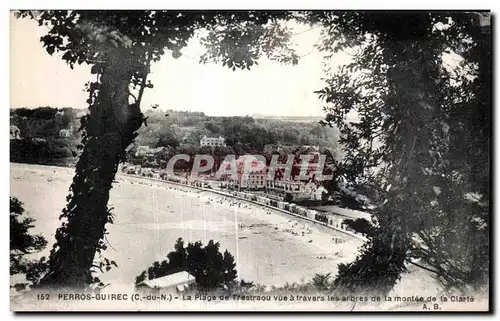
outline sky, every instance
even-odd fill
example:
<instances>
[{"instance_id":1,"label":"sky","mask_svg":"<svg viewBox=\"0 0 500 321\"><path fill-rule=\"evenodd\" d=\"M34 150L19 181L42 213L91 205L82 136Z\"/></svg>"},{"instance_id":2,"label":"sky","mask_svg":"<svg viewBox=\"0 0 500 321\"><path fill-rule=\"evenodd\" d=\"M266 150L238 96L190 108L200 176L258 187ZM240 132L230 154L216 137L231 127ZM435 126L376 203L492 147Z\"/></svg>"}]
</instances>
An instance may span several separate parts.
<instances>
[{"instance_id":1,"label":"sky","mask_svg":"<svg viewBox=\"0 0 500 321\"><path fill-rule=\"evenodd\" d=\"M312 47L319 39L320 29L296 26L294 40L297 44L296 51L301 58L296 66L284 65L262 58L250 71L232 70L214 63L200 64L197 59L204 50L194 38L182 52L184 55L175 60L167 51L162 60L152 66L152 72L148 79L154 84L154 88L145 90L142 107L147 109L154 104L158 104L160 109L201 111L208 115L219 116L267 115L272 116L324 116L321 103L314 91L322 88L323 66L322 54ZM16 19L11 13L10 30L10 108L26 107L33 108L41 106L86 108L87 93L83 91L84 84L95 76L90 74L90 67L85 65L77 66L72 71L58 55L50 56L41 45L40 37L46 34L47 29L38 26L35 21L26 19ZM348 55L339 52L334 58L334 65L344 64L350 60Z\"/></svg>"}]
</instances>

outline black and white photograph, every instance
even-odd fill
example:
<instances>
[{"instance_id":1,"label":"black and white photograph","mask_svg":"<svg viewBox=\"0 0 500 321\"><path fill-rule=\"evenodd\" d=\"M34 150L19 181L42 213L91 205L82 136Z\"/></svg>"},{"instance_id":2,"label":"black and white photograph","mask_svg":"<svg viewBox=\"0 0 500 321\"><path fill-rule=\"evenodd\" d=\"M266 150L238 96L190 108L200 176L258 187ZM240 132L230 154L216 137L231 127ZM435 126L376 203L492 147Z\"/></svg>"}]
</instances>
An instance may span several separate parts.
<instances>
[{"instance_id":1,"label":"black and white photograph","mask_svg":"<svg viewBox=\"0 0 500 321\"><path fill-rule=\"evenodd\" d=\"M491 283L492 97L492 14L485 10L91 10L9 10L10 192L10 310L16 312L68 311L175 312L491 312Z\"/></svg>"}]
</instances>

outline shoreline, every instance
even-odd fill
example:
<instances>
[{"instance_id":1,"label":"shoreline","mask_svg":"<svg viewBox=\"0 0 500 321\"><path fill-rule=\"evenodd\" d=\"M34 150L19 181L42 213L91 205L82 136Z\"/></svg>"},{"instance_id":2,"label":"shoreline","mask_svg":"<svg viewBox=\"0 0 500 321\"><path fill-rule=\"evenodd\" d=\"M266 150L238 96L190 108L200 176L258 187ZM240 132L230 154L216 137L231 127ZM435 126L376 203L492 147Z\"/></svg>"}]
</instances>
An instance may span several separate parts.
<instances>
[{"instance_id":1,"label":"shoreline","mask_svg":"<svg viewBox=\"0 0 500 321\"><path fill-rule=\"evenodd\" d=\"M107 293L119 293L132 291L134 277L156 260L162 260L168 252L172 250L175 239L180 236L187 242L201 240L203 244L210 239L220 241L221 249L228 249L238 263L237 271L240 278L260 284L282 286L286 283L309 281L317 273L337 273L337 264L350 262L356 257L359 241L352 240L344 244L333 245L331 233L342 234L316 223L308 222L274 210L277 215L268 215L262 205L253 204L240 208L233 204L244 201L229 199L185 185L167 184L163 181L145 180L141 177L123 176L117 177L117 182L112 190L111 203L117 214L115 224L110 225L110 244L114 247L106 250L106 256L118 263L120 267L100 275L102 280L111 284ZM28 165L14 165L11 174L11 187L14 195L24 196L25 203L37 220L35 227L45 235L50 243L55 229L60 223L57 216L65 202L64 197L74 169L58 170L59 166ZM392 291L392 295L436 295L440 293L439 286L426 271L412 267L408 273L404 273ZM59 309L63 310L82 309L99 309L96 302L29 302L22 298L13 300L11 296L11 308L16 310L31 309ZM232 309L274 308L276 302L242 305L236 302L220 302L212 308L222 307ZM158 305L141 304L124 306L118 302L100 306L102 310L117 309L158 310ZM308 307L320 310L337 309L342 310L346 307L319 303L312 305L281 305L283 310ZM299 231L302 225L309 225L314 233L304 236L293 234L294 224ZM196 308L197 304L184 303L163 305L162 309ZM406 309L395 305L384 306L388 309ZM317 259L317 255L326 255L327 259ZM242 230L237 228L240 222L244 222ZM360 310L372 308L357 306ZM341 251L341 255L336 255L335 251ZM308 239L315 240L308 245ZM198 306L199 309L211 308Z\"/></svg>"},{"instance_id":2,"label":"shoreline","mask_svg":"<svg viewBox=\"0 0 500 321\"><path fill-rule=\"evenodd\" d=\"M177 238L182 237L185 242L207 242L212 239L219 242L222 250L227 250L235 256L239 278L263 284L280 286L288 282L299 282L310 279L317 273L336 273L337 265L354 259L361 242L315 222L310 222L261 205L196 189L191 186L171 184L159 181L118 174L110 196L110 207L114 207L115 223L108 226L108 240L111 245L105 255L119 264L120 268L106 272L101 279L106 282L124 286L133 283L133 279L153 262L164 259L166 254L172 250ZM57 167L22 165L12 165L11 180L11 195L17 197L26 205L27 213L37 219L34 232L44 234L50 245L54 240L54 233L60 224L58 216L64 206L69 181L72 177L71 169L57 171ZM339 237L343 243L335 243Z\"/></svg>"},{"instance_id":3,"label":"shoreline","mask_svg":"<svg viewBox=\"0 0 500 321\"><path fill-rule=\"evenodd\" d=\"M367 240L366 237L360 235L325 223L308 217L299 215L295 213L276 207L263 203L238 196L222 190L210 189L190 185L167 180L158 179L149 177L127 174L117 171L115 178L115 180L119 177L123 177L139 179L147 181L161 182L162 183L178 186L219 195L219 196L230 197L237 200L250 203L270 209L278 213L278 212L296 218L307 221L317 226L321 226L342 233L348 237L355 238L364 242ZM10 163L12 164L29 165L44 168L44 167L74 169L74 166L48 165L20 163ZM341 216L349 217L342 214L338 214Z\"/></svg>"}]
</instances>

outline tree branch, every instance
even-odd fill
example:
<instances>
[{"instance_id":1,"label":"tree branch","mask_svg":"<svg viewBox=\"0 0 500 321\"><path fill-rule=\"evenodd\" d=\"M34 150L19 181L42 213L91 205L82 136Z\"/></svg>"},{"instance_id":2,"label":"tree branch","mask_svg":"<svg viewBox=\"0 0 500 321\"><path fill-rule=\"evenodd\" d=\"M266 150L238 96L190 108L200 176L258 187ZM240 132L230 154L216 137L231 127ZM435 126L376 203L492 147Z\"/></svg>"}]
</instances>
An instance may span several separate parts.
<instances>
[{"instance_id":1,"label":"tree branch","mask_svg":"<svg viewBox=\"0 0 500 321\"><path fill-rule=\"evenodd\" d=\"M130 96L131 96L134 98L136 105L138 101L138 100L136 96L131 92L130 93L130 89L128 92Z\"/></svg>"},{"instance_id":2,"label":"tree branch","mask_svg":"<svg viewBox=\"0 0 500 321\"><path fill-rule=\"evenodd\" d=\"M441 275L441 273L437 271L431 269L423 266L412 261L408 261L412 264L425 270L435 273L439 275Z\"/></svg>"},{"instance_id":3,"label":"tree branch","mask_svg":"<svg viewBox=\"0 0 500 321\"><path fill-rule=\"evenodd\" d=\"M136 99L136 103L139 108L141 103L144 90L146 86L146 82L148 73L145 73L145 75L143 77L139 90L138 98ZM147 70L149 70L151 61L149 58L149 56L147 52L146 54L147 66Z\"/></svg>"}]
</instances>

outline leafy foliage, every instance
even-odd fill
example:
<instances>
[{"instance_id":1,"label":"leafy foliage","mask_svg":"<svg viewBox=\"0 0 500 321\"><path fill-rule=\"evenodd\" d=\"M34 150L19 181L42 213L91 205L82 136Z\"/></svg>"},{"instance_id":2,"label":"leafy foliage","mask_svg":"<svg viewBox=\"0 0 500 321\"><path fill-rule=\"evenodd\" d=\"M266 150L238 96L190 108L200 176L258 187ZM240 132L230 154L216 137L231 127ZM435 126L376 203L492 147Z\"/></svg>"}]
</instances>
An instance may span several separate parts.
<instances>
[{"instance_id":1,"label":"leafy foliage","mask_svg":"<svg viewBox=\"0 0 500 321\"><path fill-rule=\"evenodd\" d=\"M177 148L179 147L181 142L177 136L171 132L167 131L168 132L161 133L155 147L164 147Z\"/></svg>"},{"instance_id":2,"label":"leafy foliage","mask_svg":"<svg viewBox=\"0 0 500 321\"><path fill-rule=\"evenodd\" d=\"M35 109L21 108L11 110L11 116L15 116L16 115L25 118L33 118L37 119L50 120L54 119L56 114L59 110L57 108L53 108L49 106L44 106L46 107L40 107Z\"/></svg>"},{"instance_id":3,"label":"leafy foliage","mask_svg":"<svg viewBox=\"0 0 500 321\"><path fill-rule=\"evenodd\" d=\"M220 244L210 240L206 246L202 246L201 242L190 243L185 247L181 237L176 242L174 250L167 255L168 259L161 262L156 261L146 270L141 273L136 279L136 285L147 279L152 279L157 278L182 271L186 271L195 277L197 285L204 289L213 289L234 283L237 275L235 268L234 258L227 250L223 253L219 252Z\"/></svg>"},{"instance_id":4,"label":"leafy foliage","mask_svg":"<svg viewBox=\"0 0 500 321\"><path fill-rule=\"evenodd\" d=\"M81 287L93 281L90 271L96 253L105 249L106 225L112 218L107 202L118 163L124 159L124 149L133 142L145 119L139 107L144 89L153 87L147 80L151 62L158 61L167 48L177 59L188 40L201 31L207 53L200 58L202 63L211 59L233 69L249 69L261 54L285 63L297 63L297 58L290 46L290 35L281 21L292 19L302 23L323 25L323 38L318 48L329 56L338 50L357 49L350 64L337 71L328 70L325 88L318 91L319 97L325 102L326 124L339 129L344 150L343 159L332 164L334 176L349 182L351 186L369 191L376 206L374 213L377 229L355 262L341 267L335 283L358 290L365 285L387 293L404 271L404 262L412 257L421 258L434 267L446 285L460 287L468 283L485 283L488 271L489 243L490 71L490 36L475 24L473 14L466 12L315 12L117 11L26 11L20 13L50 27L49 33L41 39L48 53L60 52L71 67L76 63L90 63L97 80L88 84L90 115L82 119L82 150L66 208L60 218L66 219L56 233L57 242L51 254L50 282ZM448 53L458 54L463 60L457 67L446 68L444 56ZM245 136L227 137L236 150ZM255 139L256 149L266 144L265 140ZM359 121L346 121L353 113ZM208 130L217 131L218 126L209 126ZM330 188L339 188L335 182Z\"/></svg>"},{"instance_id":5,"label":"leafy foliage","mask_svg":"<svg viewBox=\"0 0 500 321\"><path fill-rule=\"evenodd\" d=\"M310 145L322 147L329 147L335 149L337 145L337 131L333 128L323 127L314 120L301 119L297 121L282 119L269 119L253 117L225 117L207 116L202 113L181 111L167 110L168 117L164 116L165 112L157 110L150 110L144 113L147 118L147 126L140 128L137 143L141 145L158 146L167 146L167 144L158 144L159 140L164 137L169 139L173 137L183 146L187 148L199 147L200 140L204 135L216 137L221 136L226 139L226 143L229 147L242 146L246 152L262 152L267 145L295 146L302 145Z\"/></svg>"},{"instance_id":6,"label":"leafy foliage","mask_svg":"<svg viewBox=\"0 0 500 321\"><path fill-rule=\"evenodd\" d=\"M490 70L490 36L474 23L474 13L422 13L343 12L315 16L319 21L332 23L325 31L320 49L329 52L344 49L356 50L351 63L335 71L327 69L329 75L324 88L318 91L319 96L326 104L326 124L334 124L339 128L345 157L337 165L337 175L355 186L371 189L376 208L373 214L378 228L355 262L341 266L336 284L358 289L364 285L387 292L397 280L404 269L404 262L412 258L420 258L435 269L438 275L448 287L462 288L468 284L482 285L487 278L488 265L489 175L490 95L488 89ZM451 53L459 55L464 60L455 67L448 67L445 56ZM346 120L353 115L357 117L356 121Z\"/></svg>"},{"instance_id":7,"label":"leafy foliage","mask_svg":"<svg viewBox=\"0 0 500 321\"><path fill-rule=\"evenodd\" d=\"M43 236L30 234L29 230L33 228L35 220L34 218L25 216L25 210L21 201L14 197L10 197L10 275L23 274L27 275L27 280L35 283L42 272L46 271L47 265L44 257L38 262L32 262L25 258L26 255L33 254L39 252L45 248L47 244L46 240Z\"/></svg>"},{"instance_id":8,"label":"leafy foliage","mask_svg":"<svg viewBox=\"0 0 500 321\"><path fill-rule=\"evenodd\" d=\"M396 282L401 278L401 274L407 271L404 263L407 257L405 244L409 241L399 237L395 234L389 235L380 233L377 237L371 238L362 246L361 253L354 262L345 264L343 263L338 265L339 270L337 276L334 281L334 285L337 289L341 289L350 293L356 293L365 292L383 295L388 293L393 287Z\"/></svg>"},{"instance_id":9,"label":"leafy foliage","mask_svg":"<svg viewBox=\"0 0 500 321\"><path fill-rule=\"evenodd\" d=\"M147 79L151 63L159 60L166 50L170 50L174 58L181 57L181 51L197 30L204 29L209 35L205 44L207 49L217 48L219 42L210 41L212 34L239 43L239 50L211 51L211 55L220 57L223 64L232 66L233 70L247 68L255 55L255 46L242 40L249 34L244 30L257 30L252 36L262 40L274 34L266 32L273 22L292 16L287 12L271 12L163 11L150 10L122 11L92 11L47 10L43 11L21 11L18 16L36 19L40 25L46 25L50 30L41 40L49 54L59 53L72 69L75 64L91 64L91 73L96 75L96 80L87 84L89 114L81 119L82 149L68 198L68 203L61 216L62 224L56 233L56 241L50 255L50 272L42 283L51 286L68 286L81 288L96 281L91 272L92 267L102 265L104 259L99 253L106 249L106 224L113 221L111 212L107 205L109 194L119 163L125 159L125 150L137 136L137 131L146 120L139 108L144 90L154 86ZM288 38L284 37L275 44L281 45ZM100 261L95 263L96 252ZM273 52L264 49L264 54Z\"/></svg>"},{"instance_id":10,"label":"leafy foliage","mask_svg":"<svg viewBox=\"0 0 500 321\"><path fill-rule=\"evenodd\" d=\"M329 281L331 277L331 273L326 273L328 274L315 274L315 275L312 280L312 284L320 291L325 291L330 289L331 285Z\"/></svg>"},{"instance_id":11,"label":"leafy foliage","mask_svg":"<svg viewBox=\"0 0 500 321\"><path fill-rule=\"evenodd\" d=\"M32 109L22 108L10 109L10 124L19 128L21 139L10 140L10 160L14 162L59 165L73 162L74 158L77 154L77 146L80 137L77 132L78 125L77 110L70 108L53 108L48 106ZM70 137L60 137L60 131L64 129L68 131Z\"/></svg>"},{"instance_id":12,"label":"leafy foliage","mask_svg":"<svg viewBox=\"0 0 500 321\"><path fill-rule=\"evenodd\" d=\"M344 220L343 223L347 225L347 226L355 231L364 235L370 237L374 236L374 228L369 221L363 218L358 218L354 220L348 219Z\"/></svg>"},{"instance_id":13,"label":"leafy foliage","mask_svg":"<svg viewBox=\"0 0 500 321\"><path fill-rule=\"evenodd\" d=\"M15 162L42 164L57 164L57 161L65 161L72 157L74 151L70 148L73 146L71 141L67 139L59 139L39 140L41 141L33 140L24 139L20 140L10 140L10 161Z\"/></svg>"}]
</instances>

